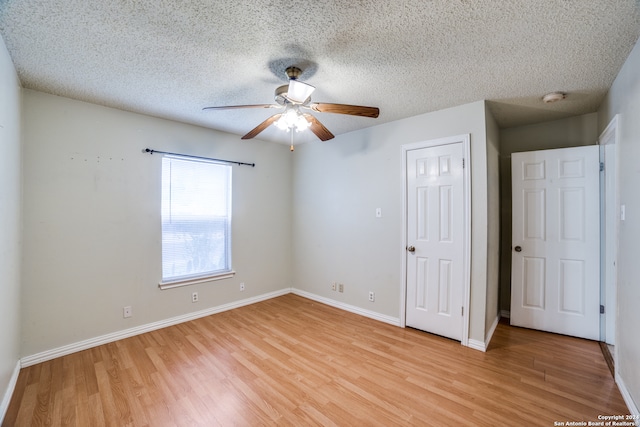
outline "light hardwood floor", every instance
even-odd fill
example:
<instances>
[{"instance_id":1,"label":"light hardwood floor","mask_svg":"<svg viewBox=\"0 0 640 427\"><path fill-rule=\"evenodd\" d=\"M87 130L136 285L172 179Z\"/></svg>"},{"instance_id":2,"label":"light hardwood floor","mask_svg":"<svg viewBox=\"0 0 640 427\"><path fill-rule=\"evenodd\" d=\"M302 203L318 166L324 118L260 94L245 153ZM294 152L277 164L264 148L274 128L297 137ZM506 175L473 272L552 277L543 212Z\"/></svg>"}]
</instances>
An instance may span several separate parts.
<instances>
[{"instance_id":1,"label":"light hardwood floor","mask_svg":"<svg viewBox=\"0 0 640 427\"><path fill-rule=\"evenodd\" d=\"M74 425L79 426L173 426L288 425L391 426L396 425L553 426L555 421L596 421L599 415L624 414L628 412L597 343L499 324L487 353L462 347L459 343L419 331L394 327L290 294L284 296L90 349L23 369L2 426Z\"/></svg>"}]
</instances>

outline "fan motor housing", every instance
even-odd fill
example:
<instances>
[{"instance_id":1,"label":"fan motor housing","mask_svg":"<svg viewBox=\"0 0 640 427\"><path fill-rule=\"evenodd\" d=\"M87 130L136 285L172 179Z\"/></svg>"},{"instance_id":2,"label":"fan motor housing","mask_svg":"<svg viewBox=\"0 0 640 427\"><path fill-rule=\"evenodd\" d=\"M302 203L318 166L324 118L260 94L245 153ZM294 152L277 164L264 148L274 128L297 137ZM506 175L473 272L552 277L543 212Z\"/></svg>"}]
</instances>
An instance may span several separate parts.
<instances>
[{"instance_id":1,"label":"fan motor housing","mask_svg":"<svg viewBox=\"0 0 640 427\"><path fill-rule=\"evenodd\" d=\"M283 85L276 88L275 91L274 97L276 102L281 105L286 105L287 101L286 98L285 98L288 92L288 85Z\"/></svg>"}]
</instances>

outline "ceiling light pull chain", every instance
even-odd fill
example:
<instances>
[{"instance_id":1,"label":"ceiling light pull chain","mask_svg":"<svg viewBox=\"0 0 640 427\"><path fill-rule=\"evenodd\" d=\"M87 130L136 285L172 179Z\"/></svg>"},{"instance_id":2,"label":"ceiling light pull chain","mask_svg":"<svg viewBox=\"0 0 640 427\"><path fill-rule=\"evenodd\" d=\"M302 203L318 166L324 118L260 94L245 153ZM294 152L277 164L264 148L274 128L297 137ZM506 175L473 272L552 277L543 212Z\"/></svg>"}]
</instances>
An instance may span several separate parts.
<instances>
[{"instance_id":1,"label":"ceiling light pull chain","mask_svg":"<svg viewBox=\"0 0 640 427\"><path fill-rule=\"evenodd\" d=\"M293 128L289 128L289 131L291 135L291 139L290 150L292 153L294 150L293 140L294 138L294 132Z\"/></svg>"}]
</instances>

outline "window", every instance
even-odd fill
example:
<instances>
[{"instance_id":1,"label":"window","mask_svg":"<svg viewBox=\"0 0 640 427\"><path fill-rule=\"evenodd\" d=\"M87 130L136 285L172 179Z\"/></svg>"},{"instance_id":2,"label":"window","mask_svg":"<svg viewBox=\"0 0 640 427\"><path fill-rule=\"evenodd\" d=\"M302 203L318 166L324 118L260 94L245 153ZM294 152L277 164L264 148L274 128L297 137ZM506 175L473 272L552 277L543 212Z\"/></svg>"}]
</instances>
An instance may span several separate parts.
<instances>
[{"instance_id":1,"label":"window","mask_svg":"<svg viewBox=\"0 0 640 427\"><path fill-rule=\"evenodd\" d=\"M161 289L205 281L230 277L234 274L231 268L231 166L205 161L197 161L171 156L164 156L162 162L162 194L161 211L162 233L162 276Z\"/></svg>"}]
</instances>

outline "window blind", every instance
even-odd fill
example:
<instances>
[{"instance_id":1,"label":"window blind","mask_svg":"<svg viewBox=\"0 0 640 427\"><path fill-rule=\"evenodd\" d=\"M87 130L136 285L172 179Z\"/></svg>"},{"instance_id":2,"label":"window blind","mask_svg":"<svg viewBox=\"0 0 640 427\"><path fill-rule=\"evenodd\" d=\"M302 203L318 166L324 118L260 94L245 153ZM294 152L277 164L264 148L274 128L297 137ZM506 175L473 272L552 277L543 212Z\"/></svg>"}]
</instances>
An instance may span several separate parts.
<instances>
[{"instance_id":1,"label":"window blind","mask_svg":"<svg viewBox=\"0 0 640 427\"><path fill-rule=\"evenodd\" d=\"M162 194L161 211L162 233L162 283L190 280L207 277L231 272L231 166L202 160L194 160L164 155L162 162Z\"/></svg>"}]
</instances>

